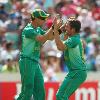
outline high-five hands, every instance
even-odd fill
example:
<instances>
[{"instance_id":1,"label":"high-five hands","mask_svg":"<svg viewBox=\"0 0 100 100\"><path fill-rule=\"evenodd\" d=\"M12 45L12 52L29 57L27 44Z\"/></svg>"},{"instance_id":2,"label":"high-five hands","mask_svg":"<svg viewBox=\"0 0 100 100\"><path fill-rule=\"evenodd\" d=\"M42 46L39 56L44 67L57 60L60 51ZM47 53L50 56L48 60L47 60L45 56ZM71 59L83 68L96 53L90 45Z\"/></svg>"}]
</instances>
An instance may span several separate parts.
<instances>
[{"instance_id":1,"label":"high-five hands","mask_svg":"<svg viewBox=\"0 0 100 100\"><path fill-rule=\"evenodd\" d=\"M62 20L61 19L57 19L57 17L55 17L53 23L54 26L53 26L57 31L62 25Z\"/></svg>"},{"instance_id":2,"label":"high-five hands","mask_svg":"<svg viewBox=\"0 0 100 100\"><path fill-rule=\"evenodd\" d=\"M53 26L53 30L55 27L55 31L56 29L59 33L60 35L62 32L66 32L66 26L67 22L63 24L61 19L58 19L56 16L54 19Z\"/></svg>"}]
</instances>

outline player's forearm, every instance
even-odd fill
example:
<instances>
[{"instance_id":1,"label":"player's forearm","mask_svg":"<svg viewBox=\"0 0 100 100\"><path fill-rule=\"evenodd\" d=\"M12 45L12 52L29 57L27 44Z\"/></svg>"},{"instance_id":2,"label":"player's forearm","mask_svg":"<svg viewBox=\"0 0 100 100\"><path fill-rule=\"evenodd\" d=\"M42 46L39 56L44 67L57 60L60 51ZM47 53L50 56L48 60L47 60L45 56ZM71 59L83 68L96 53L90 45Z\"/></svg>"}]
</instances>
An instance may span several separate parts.
<instances>
[{"instance_id":1,"label":"player's forearm","mask_svg":"<svg viewBox=\"0 0 100 100\"><path fill-rule=\"evenodd\" d=\"M54 30L54 36L57 48L62 51L64 51L65 50L65 46L61 40L59 34L60 33L56 30Z\"/></svg>"},{"instance_id":2,"label":"player's forearm","mask_svg":"<svg viewBox=\"0 0 100 100\"><path fill-rule=\"evenodd\" d=\"M44 35L40 35L36 37L36 40L42 43L44 43L48 40L50 40L54 39L54 35L53 34L52 28L50 28Z\"/></svg>"},{"instance_id":3,"label":"player's forearm","mask_svg":"<svg viewBox=\"0 0 100 100\"><path fill-rule=\"evenodd\" d=\"M53 40L54 38L53 31L51 27L46 33L45 35L44 33L44 37L47 39L45 40Z\"/></svg>"}]
</instances>

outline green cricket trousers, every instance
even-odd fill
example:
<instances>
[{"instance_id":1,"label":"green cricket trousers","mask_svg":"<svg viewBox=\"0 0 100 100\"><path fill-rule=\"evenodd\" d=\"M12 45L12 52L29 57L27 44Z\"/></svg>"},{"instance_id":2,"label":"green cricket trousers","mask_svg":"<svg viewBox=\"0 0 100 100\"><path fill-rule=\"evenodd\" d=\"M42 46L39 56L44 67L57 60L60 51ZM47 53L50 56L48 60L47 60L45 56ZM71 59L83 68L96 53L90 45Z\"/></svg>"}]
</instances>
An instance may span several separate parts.
<instances>
[{"instance_id":1,"label":"green cricket trousers","mask_svg":"<svg viewBox=\"0 0 100 100\"><path fill-rule=\"evenodd\" d=\"M56 100L70 100L68 99L75 91L85 80L87 76L87 74L85 70L79 70L77 71L73 71L69 72L67 76L66 76L59 89L57 92L56 96Z\"/></svg>"},{"instance_id":2,"label":"green cricket trousers","mask_svg":"<svg viewBox=\"0 0 100 100\"><path fill-rule=\"evenodd\" d=\"M21 81L22 85L21 92L18 98L16 99L19 100L31 100L32 94L34 99L35 100L45 100L45 95L44 82L41 69L39 63L28 58L21 58L19 61L19 65L21 77Z\"/></svg>"}]
</instances>

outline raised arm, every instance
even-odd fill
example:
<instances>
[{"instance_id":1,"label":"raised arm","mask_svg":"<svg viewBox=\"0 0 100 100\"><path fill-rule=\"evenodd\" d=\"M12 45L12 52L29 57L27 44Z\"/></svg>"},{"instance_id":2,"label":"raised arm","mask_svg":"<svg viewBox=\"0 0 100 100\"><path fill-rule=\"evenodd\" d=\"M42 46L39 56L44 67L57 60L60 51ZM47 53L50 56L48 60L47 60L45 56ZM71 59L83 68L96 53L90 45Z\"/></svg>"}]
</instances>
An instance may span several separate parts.
<instances>
[{"instance_id":1,"label":"raised arm","mask_svg":"<svg viewBox=\"0 0 100 100\"><path fill-rule=\"evenodd\" d=\"M48 40L53 40L54 38L54 30L55 18L53 24L51 27L44 35L39 35L36 37L37 41L39 41L43 43L44 43ZM57 21L57 30L61 27L62 23L60 20L58 23Z\"/></svg>"},{"instance_id":2,"label":"raised arm","mask_svg":"<svg viewBox=\"0 0 100 100\"><path fill-rule=\"evenodd\" d=\"M53 40L54 39L52 27L43 35L40 35L36 36L36 40L40 42L44 43L48 40Z\"/></svg>"},{"instance_id":3,"label":"raised arm","mask_svg":"<svg viewBox=\"0 0 100 100\"><path fill-rule=\"evenodd\" d=\"M61 40L59 35L60 33L57 29L57 22L55 22L54 29L54 36L57 48L58 48L58 50L64 51L66 47L62 40Z\"/></svg>"}]
</instances>

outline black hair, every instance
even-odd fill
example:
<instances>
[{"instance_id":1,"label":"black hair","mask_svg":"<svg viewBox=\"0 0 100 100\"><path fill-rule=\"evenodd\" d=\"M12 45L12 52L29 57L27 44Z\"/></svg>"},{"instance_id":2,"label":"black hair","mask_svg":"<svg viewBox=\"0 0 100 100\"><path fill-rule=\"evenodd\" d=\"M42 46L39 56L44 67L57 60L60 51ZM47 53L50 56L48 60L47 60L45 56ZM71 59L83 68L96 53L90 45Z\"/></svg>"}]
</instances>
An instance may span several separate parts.
<instances>
[{"instance_id":1,"label":"black hair","mask_svg":"<svg viewBox=\"0 0 100 100\"><path fill-rule=\"evenodd\" d=\"M70 24L71 28L74 28L75 30L75 32L80 32L81 26L81 22L77 20L73 20L69 21L69 26Z\"/></svg>"}]
</instances>

